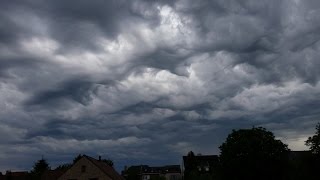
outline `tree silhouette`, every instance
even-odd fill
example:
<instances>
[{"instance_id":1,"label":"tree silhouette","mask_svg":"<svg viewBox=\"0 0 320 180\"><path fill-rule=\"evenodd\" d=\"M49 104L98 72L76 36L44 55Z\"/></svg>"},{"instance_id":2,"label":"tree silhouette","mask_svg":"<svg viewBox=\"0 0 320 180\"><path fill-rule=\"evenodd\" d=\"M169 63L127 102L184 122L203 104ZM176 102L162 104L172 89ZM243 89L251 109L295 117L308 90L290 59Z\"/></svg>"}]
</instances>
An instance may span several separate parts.
<instances>
[{"instance_id":1,"label":"tree silhouette","mask_svg":"<svg viewBox=\"0 0 320 180\"><path fill-rule=\"evenodd\" d=\"M308 137L307 141L304 143L308 146L310 146L310 150L312 154L312 159L308 161L310 162L307 164L310 166L308 167L310 178L308 179L319 179L320 177L318 171L319 173L318 165L319 167L320 159L320 124L319 122L316 126L316 130L315 135L311 136L313 137Z\"/></svg>"},{"instance_id":2,"label":"tree silhouette","mask_svg":"<svg viewBox=\"0 0 320 180\"><path fill-rule=\"evenodd\" d=\"M69 163L65 163L65 164L60 165L55 168L55 170L61 170L65 171L71 167L73 165Z\"/></svg>"},{"instance_id":3,"label":"tree silhouette","mask_svg":"<svg viewBox=\"0 0 320 180\"><path fill-rule=\"evenodd\" d=\"M191 152L188 152L186 160L185 171L185 179L188 180L194 179L194 178L199 176L197 172L197 165L194 152L193 151L189 151Z\"/></svg>"},{"instance_id":4,"label":"tree silhouette","mask_svg":"<svg viewBox=\"0 0 320 180\"><path fill-rule=\"evenodd\" d=\"M101 161L107 164L112 167L113 167L114 164L112 160L110 159L102 159Z\"/></svg>"},{"instance_id":5,"label":"tree silhouette","mask_svg":"<svg viewBox=\"0 0 320 180\"><path fill-rule=\"evenodd\" d=\"M272 132L268 131L264 128L260 127L256 128L254 127L251 129L247 129L233 130L231 134L229 134L225 142L219 147L221 151L220 159L222 167L222 171L224 179L236 179L240 180L244 179L248 180L259 179L279 179L283 176L287 161L288 157L288 152L289 150L287 146L279 140L276 140Z\"/></svg>"},{"instance_id":6,"label":"tree silhouette","mask_svg":"<svg viewBox=\"0 0 320 180\"><path fill-rule=\"evenodd\" d=\"M320 156L320 123L318 123L316 127L316 132L314 136L308 138L306 142L304 143L308 146L310 146L310 150L312 153Z\"/></svg>"},{"instance_id":7,"label":"tree silhouette","mask_svg":"<svg viewBox=\"0 0 320 180\"><path fill-rule=\"evenodd\" d=\"M83 155L79 154L74 158L72 163L67 163L60 165L59 166L54 169L56 170L64 170L64 171L68 169L79 160L80 160L82 156Z\"/></svg>"},{"instance_id":8,"label":"tree silhouette","mask_svg":"<svg viewBox=\"0 0 320 180\"><path fill-rule=\"evenodd\" d=\"M41 175L47 170L51 170L50 169L49 165L46 160L42 158L43 159L39 160L36 162L35 163L32 170L31 169L31 173L32 179L36 180L40 180L41 179Z\"/></svg>"},{"instance_id":9,"label":"tree silhouette","mask_svg":"<svg viewBox=\"0 0 320 180\"><path fill-rule=\"evenodd\" d=\"M73 164L74 164L83 157L82 156L81 154L77 154L79 155L77 156L73 159Z\"/></svg>"}]
</instances>

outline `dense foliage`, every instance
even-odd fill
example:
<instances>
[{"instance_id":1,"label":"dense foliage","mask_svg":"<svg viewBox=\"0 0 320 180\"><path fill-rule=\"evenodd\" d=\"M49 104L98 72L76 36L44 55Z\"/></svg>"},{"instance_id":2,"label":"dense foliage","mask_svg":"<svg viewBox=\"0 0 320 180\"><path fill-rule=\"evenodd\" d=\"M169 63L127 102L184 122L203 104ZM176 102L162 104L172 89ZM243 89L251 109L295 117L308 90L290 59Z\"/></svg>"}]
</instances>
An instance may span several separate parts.
<instances>
[{"instance_id":1,"label":"dense foliage","mask_svg":"<svg viewBox=\"0 0 320 180\"><path fill-rule=\"evenodd\" d=\"M42 158L43 159L39 160L36 162L35 163L32 170L31 171L31 175L32 179L36 180L40 180L41 179L41 175L47 170L50 170L50 167L46 160Z\"/></svg>"},{"instance_id":2,"label":"dense foliage","mask_svg":"<svg viewBox=\"0 0 320 180\"><path fill-rule=\"evenodd\" d=\"M308 138L307 142L306 140L306 145L309 146L310 146L310 150L313 154L320 155L320 123L318 123L318 125L316 127L316 132L314 136Z\"/></svg>"},{"instance_id":3,"label":"dense foliage","mask_svg":"<svg viewBox=\"0 0 320 180\"><path fill-rule=\"evenodd\" d=\"M282 143L280 140L276 140L272 132L268 131L264 128L258 127L258 128L234 130L228 136L226 140L220 147L221 153L220 158L223 174L224 179L244 179L248 180L259 179L279 179L283 176L284 168L286 166L288 155L289 150L286 144Z\"/></svg>"}]
</instances>

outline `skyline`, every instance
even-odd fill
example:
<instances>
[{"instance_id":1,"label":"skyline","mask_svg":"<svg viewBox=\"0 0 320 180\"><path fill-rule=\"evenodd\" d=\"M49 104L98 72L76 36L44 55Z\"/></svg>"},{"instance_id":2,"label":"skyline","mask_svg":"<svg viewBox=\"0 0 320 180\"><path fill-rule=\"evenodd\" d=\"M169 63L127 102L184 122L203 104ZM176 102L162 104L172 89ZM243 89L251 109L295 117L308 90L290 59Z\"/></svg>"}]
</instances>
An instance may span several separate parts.
<instances>
[{"instance_id":1,"label":"skyline","mask_svg":"<svg viewBox=\"0 0 320 180\"><path fill-rule=\"evenodd\" d=\"M95 0L90 2L83 0L49 0L44 2L40 0L10 1L0 1L0 171L31 169L34 162L44 156L53 167L71 161L77 154L85 154L95 157L99 155L113 160L118 171L125 165L143 164L156 165L175 164L181 162L181 157L191 151L204 154L219 154L219 147L232 129L248 128L261 126L274 133L276 137L288 145L291 150L307 150L304 141L315 132L315 126L320 120L320 59L320 2L316 0L269 0L261 1L249 0L240 2L235 0L202 0L196 3L190 0L167 0L159 1L137 0Z\"/></svg>"}]
</instances>

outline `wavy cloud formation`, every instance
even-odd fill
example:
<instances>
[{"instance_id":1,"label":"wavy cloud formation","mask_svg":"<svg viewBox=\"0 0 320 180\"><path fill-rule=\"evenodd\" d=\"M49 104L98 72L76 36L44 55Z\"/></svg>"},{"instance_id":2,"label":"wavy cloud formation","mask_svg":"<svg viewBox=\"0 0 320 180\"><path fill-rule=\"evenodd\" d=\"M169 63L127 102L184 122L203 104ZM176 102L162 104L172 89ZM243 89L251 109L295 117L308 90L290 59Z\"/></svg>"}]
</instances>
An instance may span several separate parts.
<instances>
[{"instance_id":1,"label":"wavy cloud formation","mask_svg":"<svg viewBox=\"0 0 320 180\"><path fill-rule=\"evenodd\" d=\"M219 153L218 147L233 128L247 128L253 126L263 126L272 131L292 149L297 150L305 149L304 140L313 133L314 125L319 122L320 72L320 2L316 0L303 1L282 0L254 1L218 0L195 3L191 0L163 1L136 0L132 1L120 0L115 1L55 0L50 1L28 0L21 2L13 0L0 2L0 103L0 170L13 169L30 169L34 161L44 155L54 166L62 162L70 161L78 153L107 156L114 160L117 168L136 163L149 163L158 164L181 163L181 155L191 150L203 153Z\"/></svg>"}]
</instances>

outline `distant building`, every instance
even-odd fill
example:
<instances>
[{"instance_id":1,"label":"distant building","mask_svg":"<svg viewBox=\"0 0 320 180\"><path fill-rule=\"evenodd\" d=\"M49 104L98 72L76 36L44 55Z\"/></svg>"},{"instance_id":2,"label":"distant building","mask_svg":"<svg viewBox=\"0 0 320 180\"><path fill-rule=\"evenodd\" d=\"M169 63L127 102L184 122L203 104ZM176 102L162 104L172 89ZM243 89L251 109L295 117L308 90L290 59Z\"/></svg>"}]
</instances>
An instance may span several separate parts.
<instances>
[{"instance_id":1,"label":"distant building","mask_svg":"<svg viewBox=\"0 0 320 180\"><path fill-rule=\"evenodd\" d=\"M214 179L218 176L217 175L219 164L219 159L218 155L194 155L191 151L187 156L183 156L183 163L184 167L183 170L183 175L185 180L197 178L202 177L202 179Z\"/></svg>"},{"instance_id":2,"label":"distant building","mask_svg":"<svg viewBox=\"0 0 320 180\"><path fill-rule=\"evenodd\" d=\"M101 157L99 157L99 161L91 157L84 155L64 173L57 179L60 180L123 180L124 178L115 171L113 167L110 166L106 163L101 161Z\"/></svg>"},{"instance_id":3,"label":"distant building","mask_svg":"<svg viewBox=\"0 0 320 180\"><path fill-rule=\"evenodd\" d=\"M66 170L48 170L44 172L41 177L41 180L56 180L66 172Z\"/></svg>"},{"instance_id":4,"label":"distant building","mask_svg":"<svg viewBox=\"0 0 320 180\"><path fill-rule=\"evenodd\" d=\"M168 180L180 180L181 178L181 170L180 165L167 165L169 166L155 167L148 167L144 169L143 170L141 173L142 180L149 180L154 179L158 177L163 177L163 179Z\"/></svg>"},{"instance_id":5,"label":"distant building","mask_svg":"<svg viewBox=\"0 0 320 180\"><path fill-rule=\"evenodd\" d=\"M5 175L1 175L0 178L0 180L30 180L31 178L30 179L30 175L27 171L23 171L15 172L7 171Z\"/></svg>"},{"instance_id":6,"label":"distant building","mask_svg":"<svg viewBox=\"0 0 320 180\"><path fill-rule=\"evenodd\" d=\"M123 176L128 180L161 180L159 179L168 180L181 180L182 178L180 165L169 165L156 167L152 167L145 165L142 165L138 166L132 166L126 169L122 172Z\"/></svg>"}]
</instances>

